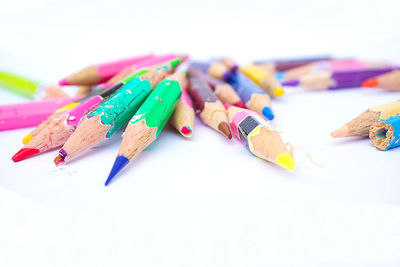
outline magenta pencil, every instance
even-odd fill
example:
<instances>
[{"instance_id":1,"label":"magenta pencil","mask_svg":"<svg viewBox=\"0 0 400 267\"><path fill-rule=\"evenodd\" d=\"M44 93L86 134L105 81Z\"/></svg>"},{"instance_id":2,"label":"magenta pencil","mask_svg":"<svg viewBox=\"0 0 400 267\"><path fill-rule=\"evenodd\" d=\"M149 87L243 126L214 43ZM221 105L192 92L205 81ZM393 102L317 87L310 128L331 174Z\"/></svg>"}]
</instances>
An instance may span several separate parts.
<instances>
[{"instance_id":1,"label":"magenta pencil","mask_svg":"<svg viewBox=\"0 0 400 267\"><path fill-rule=\"evenodd\" d=\"M156 65L161 65L166 62L167 62L179 57L178 55L174 54L170 53L172 54L168 54L160 56L154 56L134 64L126 67L119 72L107 81L104 85L105 88L111 87L111 86L125 78L132 73L137 71L142 68L148 67Z\"/></svg>"},{"instance_id":2,"label":"magenta pencil","mask_svg":"<svg viewBox=\"0 0 400 267\"><path fill-rule=\"evenodd\" d=\"M59 85L94 85L106 82L112 77L125 68L132 65L148 59L155 56L152 54L146 54L148 55L139 56L121 60L89 66L59 81Z\"/></svg>"},{"instance_id":3,"label":"magenta pencil","mask_svg":"<svg viewBox=\"0 0 400 267\"><path fill-rule=\"evenodd\" d=\"M79 97L65 97L61 98L54 98L45 100L25 102L23 103L4 105L0 106L0 130L6 130L22 128L36 126L40 123L48 118L54 111L63 106L71 102L75 101L79 99Z\"/></svg>"}]
</instances>

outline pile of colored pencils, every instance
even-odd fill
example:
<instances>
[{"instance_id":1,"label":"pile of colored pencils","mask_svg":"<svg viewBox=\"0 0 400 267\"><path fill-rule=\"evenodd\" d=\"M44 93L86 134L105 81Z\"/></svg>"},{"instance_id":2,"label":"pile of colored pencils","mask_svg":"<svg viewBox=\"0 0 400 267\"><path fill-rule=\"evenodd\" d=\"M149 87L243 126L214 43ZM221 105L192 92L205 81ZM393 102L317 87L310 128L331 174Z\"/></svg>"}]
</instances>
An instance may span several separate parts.
<instances>
[{"instance_id":1,"label":"pile of colored pencils","mask_svg":"<svg viewBox=\"0 0 400 267\"><path fill-rule=\"evenodd\" d=\"M393 65L381 62L370 62L350 59L340 60L325 56L301 59L263 61L241 67L231 59L225 58L208 62L191 61L185 56L175 54L159 55L151 54L87 67L61 80L59 86L81 86L77 97L71 97L61 94L53 94L50 99L0 107L2 118L0 130L37 126L23 140L24 146L11 158L16 162L41 153L60 148L59 152L54 161L56 165L65 164L81 155L87 150L109 138L126 125L121 144L105 186L136 156L156 139L168 121L183 136L188 138L193 135L195 114L197 114L203 123L231 140L232 134L257 157L276 164L288 170L294 170L295 162L285 145L279 132L270 125L275 116L271 106L271 99L279 98L286 94L282 86L299 86L315 90L334 90L342 88L379 86L387 90L400 90L400 71ZM370 109L331 134L334 138L357 135L370 137L373 145L382 150L390 149L399 145L400 135L400 101L391 103ZM42 89L40 83L10 73L0 72L0 85L21 94L33 97ZM61 87L56 87L53 91L62 92Z\"/></svg>"}]
</instances>

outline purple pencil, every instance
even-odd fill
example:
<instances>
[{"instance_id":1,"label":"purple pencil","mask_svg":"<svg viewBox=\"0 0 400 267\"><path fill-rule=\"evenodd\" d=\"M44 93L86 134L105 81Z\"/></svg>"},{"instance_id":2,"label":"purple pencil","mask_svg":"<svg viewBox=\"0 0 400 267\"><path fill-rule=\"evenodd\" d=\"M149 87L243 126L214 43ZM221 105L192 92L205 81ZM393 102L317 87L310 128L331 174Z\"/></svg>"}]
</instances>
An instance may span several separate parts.
<instances>
[{"instance_id":1,"label":"purple pencil","mask_svg":"<svg viewBox=\"0 0 400 267\"><path fill-rule=\"evenodd\" d=\"M299 86L313 90L333 90L345 88L356 87L361 87L362 84L366 79L389 72L397 68L393 67L379 68L357 70L347 71L338 71L334 72L328 71L322 71L305 75L298 79L285 82L281 85L288 86Z\"/></svg>"}]
</instances>

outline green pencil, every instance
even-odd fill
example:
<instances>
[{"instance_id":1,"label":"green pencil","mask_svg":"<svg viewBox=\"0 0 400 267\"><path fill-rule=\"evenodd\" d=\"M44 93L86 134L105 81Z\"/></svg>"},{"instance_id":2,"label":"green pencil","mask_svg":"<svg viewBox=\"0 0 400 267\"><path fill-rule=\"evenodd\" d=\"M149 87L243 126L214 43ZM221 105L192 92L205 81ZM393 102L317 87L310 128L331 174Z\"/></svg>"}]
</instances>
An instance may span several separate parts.
<instances>
[{"instance_id":1,"label":"green pencil","mask_svg":"<svg viewBox=\"0 0 400 267\"><path fill-rule=\"evenodd\" d=\"M37 92L41 90L42 86L40 82L24 77L20 75L5 71L0 71L0 86L10 91L24 96L30 98L34 98Z\"/></svg>"},{"instance_id":2,"label":"green pencil","mask_svg":"<svg viewBox=\"0 0 400 267\"><path fill-rule=\"evenodd\" d=\"M157 138L175 109L175 108L182 93L182 89L186 78L184 72L177 72L159 83L139 109L128 124L123 137L117 157L105 183L106 187L117 173L118 173L128 164L131 159L137 155Z\"/></svg>"}]
</instances>

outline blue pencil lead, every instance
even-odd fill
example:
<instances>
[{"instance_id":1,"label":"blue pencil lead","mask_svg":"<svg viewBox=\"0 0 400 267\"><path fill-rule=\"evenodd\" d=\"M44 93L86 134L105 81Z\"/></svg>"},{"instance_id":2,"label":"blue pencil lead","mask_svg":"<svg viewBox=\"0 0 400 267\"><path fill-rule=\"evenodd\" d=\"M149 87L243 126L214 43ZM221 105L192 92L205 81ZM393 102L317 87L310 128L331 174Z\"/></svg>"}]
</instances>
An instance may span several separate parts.
<instances>
[{"instance_id":1,"label":"blue pencil lead","mask_svg":"<svg viewBox=\"0 0 400 267\"><path fill-rule=\"evenodd\" d=\"M274 119L274 115L272 109L269 107L264 107L262 111L263 115L269 120L273 120Z\"/></svg>"},{"instance_id":2,"label":"blue pencil lead","mask_svg":"<svg viewBox=\"0 0 400 267\"><path fill-rule=\"evenodd\" d=\"M129 159L123 156L118 155L116 159L108 177L105 183L105 185L106 187L109 183L117 173L118 173L129 163Z\"/></svg>"}]
</instances>

